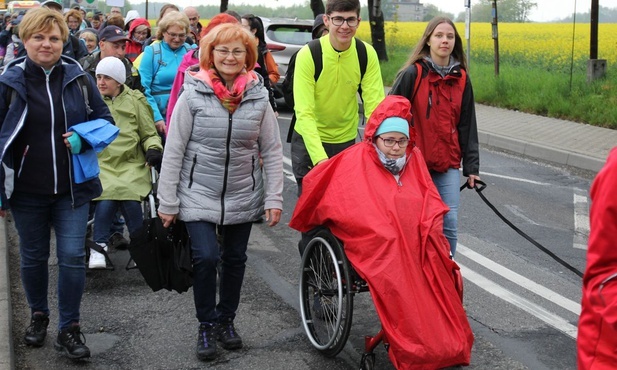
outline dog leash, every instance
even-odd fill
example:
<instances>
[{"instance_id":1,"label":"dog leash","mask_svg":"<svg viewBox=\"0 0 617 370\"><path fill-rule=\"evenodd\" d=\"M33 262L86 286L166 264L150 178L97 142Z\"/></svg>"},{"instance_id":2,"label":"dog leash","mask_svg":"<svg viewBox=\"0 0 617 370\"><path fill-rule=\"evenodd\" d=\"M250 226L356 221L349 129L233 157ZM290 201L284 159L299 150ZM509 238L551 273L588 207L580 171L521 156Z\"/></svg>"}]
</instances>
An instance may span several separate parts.
<instances>
[{"instance_id":1,"label":"dog leash","mask_svg":"<svg viewBox=\"0 0 617 370\"><path fill-rule=\"evenodd\" d=\"M482 192L487 186L483 181L476 180L473 189L467 182L460 187L460 192L466 188L475 190L480 197L495 214L516 232L530 242L539 249L547 254L562 265L580 277L583 278L583 273L563 260L548 249L536 241L521 230L499 212L493 204L484 196ZM480 187L477 187L479 183Z\"/></svg>"}]
</instances>

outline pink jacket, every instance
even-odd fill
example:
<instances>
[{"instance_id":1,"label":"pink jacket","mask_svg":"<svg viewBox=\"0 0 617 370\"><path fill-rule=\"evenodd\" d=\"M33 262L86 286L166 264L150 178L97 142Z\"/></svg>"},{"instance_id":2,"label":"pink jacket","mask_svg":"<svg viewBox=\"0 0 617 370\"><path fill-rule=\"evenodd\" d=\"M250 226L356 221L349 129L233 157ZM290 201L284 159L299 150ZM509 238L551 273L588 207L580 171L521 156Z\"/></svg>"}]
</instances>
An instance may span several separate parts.
<instances>
[{"instance_id":1,"label":"pink jacket","mask_svg":"<svg viewBox=\"0 0 617 370\"><path fill-rule=\"evenodd\" d=\"M187 52L186 54L185 54L180 64L178 71L174 80L170 94L166 116L166 132L170 131L169 130L169 125L171 116L176 103L181 92L181 89L184 82L185 71L191 66L199 64L198 53L198 49Z\"/></svg>"}]
</instances>

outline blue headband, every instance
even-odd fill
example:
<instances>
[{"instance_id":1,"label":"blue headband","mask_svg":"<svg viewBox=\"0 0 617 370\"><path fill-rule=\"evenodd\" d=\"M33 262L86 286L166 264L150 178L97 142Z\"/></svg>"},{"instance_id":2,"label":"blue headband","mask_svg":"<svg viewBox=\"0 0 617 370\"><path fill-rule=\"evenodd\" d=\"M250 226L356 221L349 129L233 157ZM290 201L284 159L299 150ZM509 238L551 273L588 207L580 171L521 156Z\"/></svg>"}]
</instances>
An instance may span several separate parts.
<instances>
[{"instance_id":1,"label":"blue headband","mask_svg":"<svg viewBox=\"0 0 617 370\"><path fill-rule=\"evenodd\" d=\"M375 136L381 135L381 134L389 132L396 132L403 133L409 139L409 125L408 121L402 118L398 117L389 117L383 121L376 131Z\"/></svg>"}]
</instances>

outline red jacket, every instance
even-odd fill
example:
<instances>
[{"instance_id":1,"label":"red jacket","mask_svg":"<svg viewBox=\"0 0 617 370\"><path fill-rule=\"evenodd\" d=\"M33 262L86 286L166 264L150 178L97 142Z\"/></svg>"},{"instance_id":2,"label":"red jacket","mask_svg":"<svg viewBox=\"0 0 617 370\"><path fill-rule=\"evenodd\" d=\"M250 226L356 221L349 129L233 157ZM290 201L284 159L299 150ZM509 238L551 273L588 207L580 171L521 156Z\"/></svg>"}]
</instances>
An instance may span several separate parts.
<instances>
[{"instance_id":1,"label":"red jacket","mask_svg":"<svg viewBox=\"0 0 617 370\"><path fill-rule=\"evenodd\" d=\"M469 363L473 337L457 288L458 266L449 257L449 246L443 234L443 215L449 210L442 201L431 179L419 149L409 145L407 151L408 160L397 181L380 161L373 143L373 137L377 128L385 118L394 116L411 118L409 100L399 96L388 96L373 112L366 127L364 140L312 169L303 180L303 191L294 211L290 226L304 233L320 225L326 227L343 242L347 256L357 273L368 282L372 297L390 348L388 353L394 365L400 369L433 369ZM413 128L410 128L410 140L414 138Z\"/></svg>"},{"instance_id":2,"label":"red jacket","mask_svg":"<svg viewBox=\"0 0 617 370\"><path fill-rule=\"evenodd\" d=\"M131 24L128 34L129 39L126 43L126 57L132 62L141 54L143 50L144 44L133 40L133 35L135 28L141 25L147 25L150 30L150 25L147 19L143 18L136 18ZM150 38L150 32L148 36Z\"/></svg>"},{"instance_id":3,"label":"red jacket","mask_svg":"<svg viewBox=\"0 0 617 370\"><path fill-rule=\"evenodd\" d=\"M590 230L587 257L587 265L584 275L581 314L579 319L577 345L578 349L578 369L609 370L617 369L617 245L616 241L617 233L617 198L615 189L617 189L617 146L609 154L606 164L598 174L591 187Z\"/></svg>"},{"instance_id":4,"label":"red jacket","mask_svg":"<svg viewBox=\"0 0 617 370\"><path fill-rule=\"evenodd\" d=\"M402 71L398 76L389 93L404 96L411 100L413 95L412 110L414 123L418 136L416 142L417 146L423 153L428 169L443 173L450 168L460 168L462 159L463 165L463 172L465 176L479 174L479 151L475 105L471 84L465 70L456 64L444 78L424 61L420 61ZM417 78L421 78L416 89L415 83ZM422 73L417 73L420 68Z\"/></svg>"}]
</instances>

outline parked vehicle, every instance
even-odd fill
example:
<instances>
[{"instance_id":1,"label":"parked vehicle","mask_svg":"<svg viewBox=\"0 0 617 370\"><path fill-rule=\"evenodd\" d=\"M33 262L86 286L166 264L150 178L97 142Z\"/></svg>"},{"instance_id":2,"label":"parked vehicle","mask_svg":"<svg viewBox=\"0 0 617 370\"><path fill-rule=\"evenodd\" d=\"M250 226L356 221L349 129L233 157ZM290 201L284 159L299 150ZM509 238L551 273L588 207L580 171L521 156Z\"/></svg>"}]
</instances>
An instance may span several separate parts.
<instances>
[{"instance_id":1,"label":"parked vehicle","mask_svg":"<svg viewBox=\"0 0 617 370\"><path fill-rule=\"evenodd\" d=\"M313 20L286 19L280 18L274 19L262 18L264 26L266 43L275 60L278 65L278 70L281 76L280 79L274 87L274 92L278 102L284 103L282 91L282 84L291 56L312 39L312 30Z\"/></svg>"},{"instance_id":2,"label":"parked vehicle","mask_svg":"<svg viewBox=\"0 0 617 370\"><path fill-rule=\"evenodd\" d=\"M33 9L37 8L41 6L41 3L38 1L12 1L8 3L7 10L11 14L16 11Z\"/></svg>"}]
</instances>

